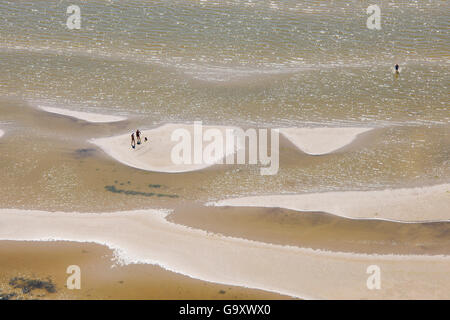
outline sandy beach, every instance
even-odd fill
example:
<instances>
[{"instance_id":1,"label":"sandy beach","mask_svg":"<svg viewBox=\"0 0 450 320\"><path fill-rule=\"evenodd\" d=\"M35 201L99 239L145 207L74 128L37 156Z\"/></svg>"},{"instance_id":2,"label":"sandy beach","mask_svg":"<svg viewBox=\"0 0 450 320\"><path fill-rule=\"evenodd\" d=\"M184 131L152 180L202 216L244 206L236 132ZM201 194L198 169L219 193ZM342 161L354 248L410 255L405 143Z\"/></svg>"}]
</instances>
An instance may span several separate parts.
<instances>
[{"instance_id":1,"label":"sandy beach","mask_svg":"<svg viewBox=\"0 0 450 320\"><path fill-rule=\"evenodd\" d=\"M4 135L4 131L0 130L0 138Z\"/></svg>"}]
</instances>

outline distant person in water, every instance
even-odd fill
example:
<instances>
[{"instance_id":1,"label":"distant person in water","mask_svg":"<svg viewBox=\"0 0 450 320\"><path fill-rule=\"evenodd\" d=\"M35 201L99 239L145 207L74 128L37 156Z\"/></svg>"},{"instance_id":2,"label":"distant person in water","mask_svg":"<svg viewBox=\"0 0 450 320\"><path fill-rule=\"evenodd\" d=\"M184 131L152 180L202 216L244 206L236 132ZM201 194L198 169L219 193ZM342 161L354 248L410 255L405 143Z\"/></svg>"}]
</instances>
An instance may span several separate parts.
<instances>
[{"instance_id":1,"label":"distant person in water","mask_svg":"<svg viewBox=\"0 0 450 320\"><path fill-rule=\"evenodd\" d=\"M394 78L397 79L399 78L400 72L400 68L398 64L395 64L394 69L395 73L394 71Z\"/></svg>"},{"instance_id":2,"label":"distant person in water","mask_svg":"<svg viewBox=\"0 0 450 320\"><path fill-rule=\"evenodd\" d=\"M137 144L141 144L141 136L140 138L141 131L140 133L139 129L137 129L136 134L137 140Z\"/></svg>"},{"instance_id":3,"label":"distant person in water","mask_svg":"<svg viewBox=\"0 0 450 320\"><path fill-rule=\"evenodd\" d=\"M134 131L131 135L131 145L134 150L136 144L134 135Z\"/></svg>"}]
</instances>

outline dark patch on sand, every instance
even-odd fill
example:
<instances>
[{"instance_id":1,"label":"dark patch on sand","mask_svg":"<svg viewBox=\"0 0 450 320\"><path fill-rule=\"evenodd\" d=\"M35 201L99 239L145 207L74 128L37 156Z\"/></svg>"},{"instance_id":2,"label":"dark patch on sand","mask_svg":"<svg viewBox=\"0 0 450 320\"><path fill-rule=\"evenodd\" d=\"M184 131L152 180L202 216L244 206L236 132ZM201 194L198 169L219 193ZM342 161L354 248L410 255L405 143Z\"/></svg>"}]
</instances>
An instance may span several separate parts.
<instances>
[{"instance_id":1,"label":"dark patch on sand","mask_svg":"<svg viewBox=\"0 0 450 320\"><path fill-rule=\"evenodd\" d=\"M0 293L0 300L9 300L17 296L17 294L13 292L14 293Z\"/></svg>"},{"instance_id":2,"label":"dark patch on sand","mask_svg":"<svg viewBox=\"0 0 450 320\"><path fill-rule=\"evenodd\" d=\"M21 289L23 294L29 294L34 290L40 289L45 290L49 293L54 293L56 292L56 288L49 277L47 280L33 279L29 279L21 277L15 277L10 279L9 284L9 285L15 289Z\"/></svg>"},{"instance_id":3,"label":"dark patch on sand","mask_svg":"<svg viewBox=\"0 0 450 320\"><path fill-rule=\"evenodd\" d=\"M148 187L151 188L160 188L163 186L159 184L149 184Z\"/></svg>"},{"instance_id":4,"label":"dark patch on sand","mask_svg":"<svg viewBox=\"0 0 450 320\"><path fill-rule=\"evenodd\" d=\"M111 192L116 193L128 195L137 195L149 197L154 197L152 196L160 197L177 198L180 196L173 194L166 194L150 192L151 193L136 191L132 190L118 189L114 186L105 186L106 190Z\"/></svg>"},{"instance_id":5,"label":"dark patch on sand","mask_svg":"<svg viewBox=\"0 0 450 320\"><path fill-rule=\"evenodd\" d=\"M96 149L92 148L83 148L75 150L75 157L77 158L81 158L92 157L96 151Z\"/></svg>"}]
</instances>

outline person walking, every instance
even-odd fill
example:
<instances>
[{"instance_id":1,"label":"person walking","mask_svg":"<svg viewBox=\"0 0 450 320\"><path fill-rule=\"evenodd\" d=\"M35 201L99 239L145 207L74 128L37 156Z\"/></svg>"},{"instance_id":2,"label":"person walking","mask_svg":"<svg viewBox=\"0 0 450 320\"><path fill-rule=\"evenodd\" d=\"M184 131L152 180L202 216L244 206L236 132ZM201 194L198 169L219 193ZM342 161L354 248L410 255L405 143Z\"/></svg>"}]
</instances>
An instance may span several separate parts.
<instances>
[{"instance_id":1,"label":"person walking","mask_svg":"<svg viewBox=\"0 0 450 320\"><path fill-rule=\"evenodd\" d=\"M134 131L131 135L131 147L134 149L136 145L134 134Z\"/></svg>"},{"instance_id":2,"label":"person walking","mask_svg":"<svg viewBox=\"0 0 450 320\"><path fill-rule=\"evenodd\" d=\"M136 134L137 140L137 144L140 145L141 143L141 133L139 129L137 129Z\"/></svg>"}]
</instances>

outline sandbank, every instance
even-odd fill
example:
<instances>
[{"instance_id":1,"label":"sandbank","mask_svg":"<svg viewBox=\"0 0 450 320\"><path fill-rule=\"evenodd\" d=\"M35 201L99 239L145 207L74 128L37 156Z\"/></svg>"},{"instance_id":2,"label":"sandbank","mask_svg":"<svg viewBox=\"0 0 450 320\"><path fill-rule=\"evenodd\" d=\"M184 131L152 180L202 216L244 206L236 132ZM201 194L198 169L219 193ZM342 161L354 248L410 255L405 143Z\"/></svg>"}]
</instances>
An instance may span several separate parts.
<instances>
[{"instance_id":1,"label":"sandbank","mask_svg":"<svg viewBox=\"0 0 450 320\"><path fill-rule=\"evenodd\" d=\"M372 128L361 128L356 128L281 128L279 132L298 148L304 152L311 155L322 155L330 153L339 149L353 142L359 134L372 130Z\"/></svg>"},{"instance_id":2,"label":"sandbank","mask_svg":"<svg viewBox=\"0 0 450 320\"><path fill-rule=\"evenodd\" d=\"M66 109L52 107L42 106L37 106L41 109L47 112L66 116L75 118L89 122L94 123L105 123L116 122L126 120L126 117L119 116L115 116L102 114L86 112L75 111Z\"/></svg>"},{"instance_id":3,"label":"sandbank","mask_svg":"<svg viewBox=\"0 0 450 320\"><path fill-rule=\"evenodd\" d=\"M400 222L450 221L450 184L443 184L425 187L394 189L371 191L349 191L286 195L270 195L246 197L217 201L208 205L225 206L276 207L300 211L324 212L347 218L360 219L379 219Z\"/></svg>"},{"instance_id":4,"label":"sandbank","mask_svg":"<svg viewBox=\"0 0 450 320\"><path fill-rule=\"evenodd\" d=\"M172 141L171 137L175 130L186 130L194 137L194 124L166 124L159 127L148 130L141 130L142 139L142 143L133 149L131 146L131 132L117 136L89 140L90 142L100 147L103 151L116 160L131 167L149 171L169 173L177 173L194 171L204 169L216 163L206 163L203 161L199 164L194 164L194 151L193 149L194 143L192 138L191 164L178 164L173 162L171 155L174 146L178 144L179 140ZM219 129L225 138L225 130L235 128L222 126L210 126L202 125L203 130L214 129ZM213 162L219 163L225 157L216 157ZM203 147L207 146L208 142L204 142ZM148 137L148 141L146 143L144 137ZM229 155L224 152L224 156Z\"/></svg>"}]
</instances>

